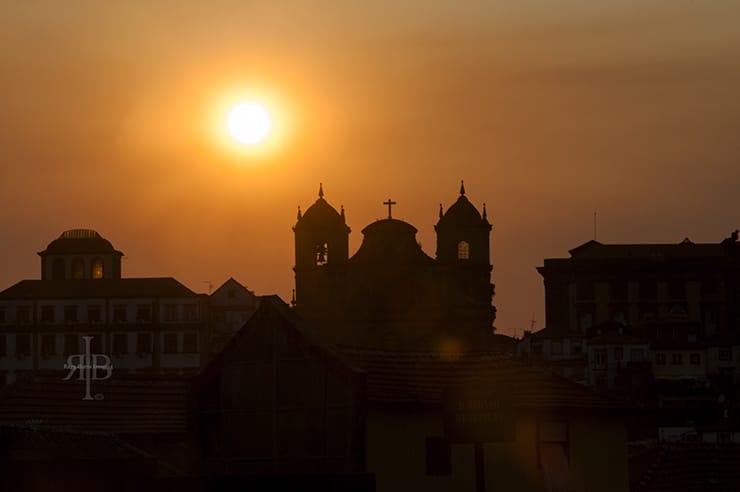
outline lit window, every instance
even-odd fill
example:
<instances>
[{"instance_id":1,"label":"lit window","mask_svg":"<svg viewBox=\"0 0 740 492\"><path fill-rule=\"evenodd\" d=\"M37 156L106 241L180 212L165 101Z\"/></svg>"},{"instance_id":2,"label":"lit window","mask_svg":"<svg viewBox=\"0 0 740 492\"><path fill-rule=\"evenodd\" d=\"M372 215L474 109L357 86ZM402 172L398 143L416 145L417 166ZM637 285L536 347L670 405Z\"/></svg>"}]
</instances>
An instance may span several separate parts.
<instances>
[{"instance_id":1,"label":"lit window","mask_svg":"<svg viewBox=\"0 0 740 492\"><path fill-rule=\"evenodd\" d=\"M460 241L458 244L458 259L462 260L466 260L469 259L470 255L469 248L469 243L465 241Z\"/></svg>"},{"instance_id":2,"label":"lit window","mask_svg":"<svg viewBox=\"0 0 740 492\"><path fill-rule=\"evenodd\" d=\"M92 279L102 279L104 275L104 270L103 263L102 259L98 258L93 261L92 268Z\"/></svg>"},{"instance_id":3,"label":"lit window","mask_svg":"<svg viewBox=\"0 0 740 492\"><path fill-rule=\"evenodd\" d=\"M326 265L328 262L328 243L324 242L320 242L315 245L315 251L316 265L319 266Z\"/></svg>"}]
</instances>

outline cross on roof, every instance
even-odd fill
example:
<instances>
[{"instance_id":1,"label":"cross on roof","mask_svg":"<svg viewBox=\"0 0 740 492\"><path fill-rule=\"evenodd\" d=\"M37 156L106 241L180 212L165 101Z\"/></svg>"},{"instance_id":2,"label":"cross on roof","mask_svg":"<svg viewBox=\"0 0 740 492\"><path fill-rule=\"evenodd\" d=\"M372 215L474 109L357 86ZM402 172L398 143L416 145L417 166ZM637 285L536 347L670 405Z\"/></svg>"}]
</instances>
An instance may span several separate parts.
<instances>
[{"instance_id":1,"label":"cross on roof","mask_svg":"<svg viewBox=\"0 0 740 492\"><path fill-rule=\"evenodd\" d=\"M390 219L392 218L391 213L392 204L393 205L397 204L397 202L393 201L389 198L387 201L383 202L384 204L388 206L388 219Z\"/></svg>"}]
</instances>

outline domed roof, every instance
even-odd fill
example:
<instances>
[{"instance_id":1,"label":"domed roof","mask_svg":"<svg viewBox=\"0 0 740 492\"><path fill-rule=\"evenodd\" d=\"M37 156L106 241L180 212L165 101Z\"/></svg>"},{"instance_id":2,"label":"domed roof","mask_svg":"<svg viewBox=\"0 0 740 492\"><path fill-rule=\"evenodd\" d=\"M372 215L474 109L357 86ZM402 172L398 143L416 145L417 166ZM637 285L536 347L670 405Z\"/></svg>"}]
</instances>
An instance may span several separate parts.
<instances>
[{"instance_id":1,"label":"domed roof","mask_svg":"<svg viewBox=\"0 0 740 492\"><path fill-rule=\"evenodd\" d=\"M303 227L307 225L318 226L334 225L339 224L344 225L345 221L343 208L341 214L324 199L323 187L320 184L319 193L319 198L302 215L299 207L298 218L295 228Z\"/></svg>"},{"instance_id":2,"label":"domed roof","mask_svg":"<svg viewBox=\"0 0 740 492\"><path fill-rule=\"evenodd\" d=\"M72 229L64 232L56 239L50 243L44 251L38 254L93 254L97 253L104 254L108 254L112 253L122 255L120 251L115 250L111 243L94 230L84 229Z\"/></svg>"},{"instance_id":3,"label":"domed roof","mask_svg":"<svg viewBox=\"0 0 740 492\"><path fill-rule=\"evenodd\" d=\"M435 262L432 258L425 254L416 240L417 229L408 223L395 219L384 219L372 223L362 230L364 236L362 244L357 252L349 261L356 262L364 262L382 265L390 263L420 263Z\"/></svg>"},{"instance_id":4,"label":"domed roof","mask_svg":"<svg viewBox=\"0 0 740 492\"><path fill-rule=\"evenodd\" d=\"M483 225L488 225L487 217L481 215L473 204L469 201L465 195L465 191L464 184L461 182L460 195L455 203L442 215L440 211L440 219L438 225L445 225L449 224L460 225L472 225L476 226Z\"/></svg>"}]
</instances>

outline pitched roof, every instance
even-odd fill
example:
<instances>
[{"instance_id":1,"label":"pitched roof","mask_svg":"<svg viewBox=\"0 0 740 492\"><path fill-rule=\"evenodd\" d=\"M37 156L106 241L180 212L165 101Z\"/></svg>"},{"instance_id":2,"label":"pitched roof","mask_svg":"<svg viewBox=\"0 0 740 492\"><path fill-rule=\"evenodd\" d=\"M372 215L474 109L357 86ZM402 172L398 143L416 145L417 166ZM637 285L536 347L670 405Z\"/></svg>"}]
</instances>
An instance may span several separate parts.
<instances>
[{"instance_id":1,"label":"pitched roof","mask_svg":"<svg viewBox=\"0 0 740 492\"><path fill-rule=\"evenodd\" d=\"M121 441L113 435L96 432L86 432L43 428L31 425L15 424L0 424L0 447L3 451L4 457L16 461L61 460L65 461L76 460L125 460L136 459L144 461L152 460L151 456L132 446Z\"/></svg>"},{"instance_id":2,"label":"pitched roof","mask_svg":"<svg viewBox=\"0 0 740 492\"><path fill-rule=\"evenodd\" d=\"M521 408L554 409L572 408L594 410L627 408L627 404L623 401L601 395L591 390L545 370L520 363L500 354L486 353L467 353L455 359L454 355L425 352L398 352L346 346L338 346L339 351L348 359L367 372L367 395L370 402L437 405L441 403L443 392L449 387L474 383L482 385L504 383L512 386L515 405Z\"/></svg>"},{"instance_id":3,"label":"pitched roof","mask_svg":"<svg viewBox=\"0 0 740 492\"><path fill-rule=\"evenodd\" d=\"M194 292L175 279L170 277L161 278L92 279L82 280L23 280L0 292L0 299L35 299L44 298L53 299L76 298L135 297L170 297L174 298L193 297L200 295Z\"/></svg>"},{"instance_id":4,"label":"pitched roof","mask_svg":"<svg viewBox=\"0 0 740 492\"><path fill-rule=\"evenodd\" d=\"M85 382L74 379L64 380L60 376L38 375L19 380L0 391L0 422L32 424L36 426L86 431L97 431L118 434L168 434L185 432L187 425L187 384L183 379L122 376L117 376L115 370L111 379L92 381L92 393L102 395L103 399L83 400L85 393Z\"/></svg>"}]
</instances>

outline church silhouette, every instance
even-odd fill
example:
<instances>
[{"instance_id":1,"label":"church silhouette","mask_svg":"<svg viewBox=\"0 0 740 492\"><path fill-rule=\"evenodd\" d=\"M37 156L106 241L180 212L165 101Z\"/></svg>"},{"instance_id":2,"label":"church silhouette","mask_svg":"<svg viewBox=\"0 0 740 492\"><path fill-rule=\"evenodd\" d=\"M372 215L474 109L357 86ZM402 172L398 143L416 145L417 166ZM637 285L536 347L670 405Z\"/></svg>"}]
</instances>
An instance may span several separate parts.
<instances>
[{"instance_id":1,"label":"church silhouette","mask_svg":"<svg viewBox=\"0 0 740 492\"><path fill-rule=\"evenodd\" d=\"M491 341L496 310L492 303L494 288L491 279L489 240L491 229L484 204L481 213L467 198L464 183L461 183L459 197L445 212L440 204L438 221L435 227L437 238L436 259L426 255L416 239L417 229L410 224L392 217L393 200L387 200L388 218L372 222L362 230L362 244L353 256L349 256L349 235L351 230L346 221L344 208L338 211L325 200L322 184L317 199L303 214L299 208L295 227L295 290L293 302L295 309L326 342L341 344L420 350L446 345L477 347Z\"/></svg>"}]
</instances>

